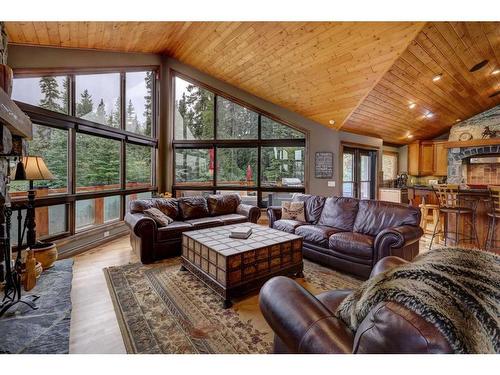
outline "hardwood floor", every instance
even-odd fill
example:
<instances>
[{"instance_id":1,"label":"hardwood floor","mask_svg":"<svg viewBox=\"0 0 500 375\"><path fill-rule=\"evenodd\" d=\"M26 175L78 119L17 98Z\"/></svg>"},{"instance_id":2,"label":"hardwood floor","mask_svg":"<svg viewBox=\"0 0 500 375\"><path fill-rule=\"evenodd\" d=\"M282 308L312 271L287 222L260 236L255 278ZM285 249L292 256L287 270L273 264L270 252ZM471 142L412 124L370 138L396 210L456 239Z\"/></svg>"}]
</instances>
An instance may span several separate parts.
<instances>
[{"instance_id":1,"label":"hardwood floor","mask_svg":"<svg viewBox=\"0 0 500 375\"><path fill-rule=\"evenodd\" d=\"M139 261L131 249L128 236L125 236L111 242L88 251L74 258L74 271L71 296L73 305L70 336L70 353L126 353L122 338L104 275L103 268L111 266L120 265Z\"/></svg>"}]
</instances>

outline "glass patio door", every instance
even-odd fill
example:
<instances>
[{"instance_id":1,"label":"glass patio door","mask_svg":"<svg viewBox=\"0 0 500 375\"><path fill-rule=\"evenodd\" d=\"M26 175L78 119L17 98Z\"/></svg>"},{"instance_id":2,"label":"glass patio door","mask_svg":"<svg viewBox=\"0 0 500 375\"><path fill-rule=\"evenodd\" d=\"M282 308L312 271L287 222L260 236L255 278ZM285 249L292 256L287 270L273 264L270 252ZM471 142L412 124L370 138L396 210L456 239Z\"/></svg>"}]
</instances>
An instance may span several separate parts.
<instances>
[{"instance_id":1,"label":"glass patio door","mask_svg":"<svg viewBox=\"0 0 500 375\"><path fill-rule=\"evenodd\" d=\"M342 196L364 199L374 199L375 197L376 160L376 151L361 149L346 147L343 148L343 173Z\"/></svg>"}]
</instances>

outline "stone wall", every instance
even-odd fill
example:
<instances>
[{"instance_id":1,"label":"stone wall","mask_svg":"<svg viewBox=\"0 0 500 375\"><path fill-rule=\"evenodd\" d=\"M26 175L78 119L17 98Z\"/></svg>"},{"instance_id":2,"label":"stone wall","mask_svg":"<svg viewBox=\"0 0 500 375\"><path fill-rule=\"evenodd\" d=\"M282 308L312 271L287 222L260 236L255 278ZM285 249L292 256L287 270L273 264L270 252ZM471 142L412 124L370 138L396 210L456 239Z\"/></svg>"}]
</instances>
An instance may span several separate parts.
<instances>
[{"instance_id":1,"label":"stone wall","mask_svg":"<svg viewBox=\"0 0 500 375\"><path fill-rule=\"evenodd\" d=\"M457 148L453 148L448 151L448 183L467 183L467 171L463 163L463 159L477 155L484 155L500 153L500 104L498 106L472 117L453 126L450 130L449 141L462 141L479 139L483 139L483 133L487 126L490 131L498 131L498 145L485 146L479 147Z\"/></svg>"},{"instance_id":2,"label":"stone wall","mask_svg":"<svg viewBox=\"0 0 500 375\"><path fill-rule=\"evenodd\" d=\"M449 141L454 141L474 139L483 139L482 135L486 127L493 131L498 131L499 139L500 144L500 105L497 106L470 118L455 125L451 128L449 136Z\"/></svg>"}]
</instances>

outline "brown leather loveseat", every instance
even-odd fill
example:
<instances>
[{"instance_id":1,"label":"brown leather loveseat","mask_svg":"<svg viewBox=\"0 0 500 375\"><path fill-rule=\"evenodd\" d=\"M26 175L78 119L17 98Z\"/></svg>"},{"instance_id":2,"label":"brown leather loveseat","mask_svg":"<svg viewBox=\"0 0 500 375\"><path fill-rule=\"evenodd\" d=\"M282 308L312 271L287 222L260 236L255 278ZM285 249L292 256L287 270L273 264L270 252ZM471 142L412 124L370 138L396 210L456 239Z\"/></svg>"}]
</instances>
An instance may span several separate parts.
<instances>
[{"instance_id":1,"label":"brown leather loveseat","mask_svg":"<svg viewBox=\"0 0 500 375\"><path fill-rule=\"evenodd\" d=\"M410 261L418 254L419 240L423 233L419 225L420 221L420 210L407 205L382 201L368 200L361 200L344 197L327 197L303 194L295 194L292 200L304 202L306 222L281 219L281 207L269 207L267 211L269 219L269 227L302 236L304 241L303 250L304 257L326 266L359 276L363 278L367 278L376 262L384 257L391 255L397 256Z\"/></svg>"},{"instance_id":2,"label":"brown leather loveseat","mask_svg":"<svg viewBox=\"0 0 500 375\"><path fill-rule=\"evenodd\" d=\"M129 205L129 210L124 219L130 230L130 238L132 247L139 257L142 263L149 263L172 256L180 255L182 233L186 231L195 230L219 226L248 222L256 223L260 215L260 209L255 206L242 204L239 194L228 194L226 195L211 195L207 197L197 196L178 198L155 198L131 201ZM158 227L153 219L145 215L143 211L154 206L175 221L164 227Z\"/></svg>"},{"instance_id":3,"label":"brown leather loveseat","mask_svg":"<svg viewBox=\"0 0 500 375\"><path fill-rule=\"evenodd\" d=\"M438 329L418 315L399 304L394 302L379 302L360 324L356 332L352 332L343 322L335 317L334 313L344 298L350 294L351 290L333 290L314 296L293 280L285 277L275 277L267 282L261 289L259 297L260 308L266 320L275 333L274 346L274 353L329 353L333 354L356 353L406 353L410 354L453 353L452 348ZM377 263L372 272L372 276L406 262L402 258L386 257Z\"/></svg>"}]
</instances>

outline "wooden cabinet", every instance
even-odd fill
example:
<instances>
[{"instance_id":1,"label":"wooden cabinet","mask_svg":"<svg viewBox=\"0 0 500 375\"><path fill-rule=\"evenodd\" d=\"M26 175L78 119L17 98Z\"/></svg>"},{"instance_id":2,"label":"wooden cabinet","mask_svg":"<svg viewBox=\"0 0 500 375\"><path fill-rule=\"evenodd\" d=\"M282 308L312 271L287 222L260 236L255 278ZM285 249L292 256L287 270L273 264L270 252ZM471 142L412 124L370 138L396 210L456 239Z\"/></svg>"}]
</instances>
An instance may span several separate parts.
<instances>
[{"instance_id":1,"label":"wooden cabinet","mask_svg":"<svg viewBox=\"0 0 500 375\"><path fill-rule=\"evenodd\" d=\"M434 144L434 175L441 176L446 176L448 171L448 148L445 147L445 141L435 141Z\"/></svg>"},{"instance_id":2,"label":"wooden cabinet","mask_svg":"<svg viewBox=\"0 0 500 375\"><path fill-rule=\"evenodd\" d=\"M427 176L431 175L442 176L447 176L447 166L448 162L447 157L447 148L444 147L444 141L417 141L408 145L408 171L410 175L419 176Z\"/></svg>"},{"instance_id":3,"label":"wooden cabinet","mask_svg":"<svg viewBox=\"0 0 500 375\"><path fill-rule=\"evenodd\" d=\"M422 142L420 146L420 156L419 167L420 175L434 175L434 146L432 142Z\"/></svg>"},{"instance_id":4,"label":"wooden cabinet","mask_svg":"<svg viewBox=\"0 0 500 375\"><path fill-rule=\"evenodd\" d=\"M417 141L417 142L410 143L408 146L408 171L409 175L417 176L420 175L419 166L420 144L421 143Z\"/></svg>"}]
</instances>

